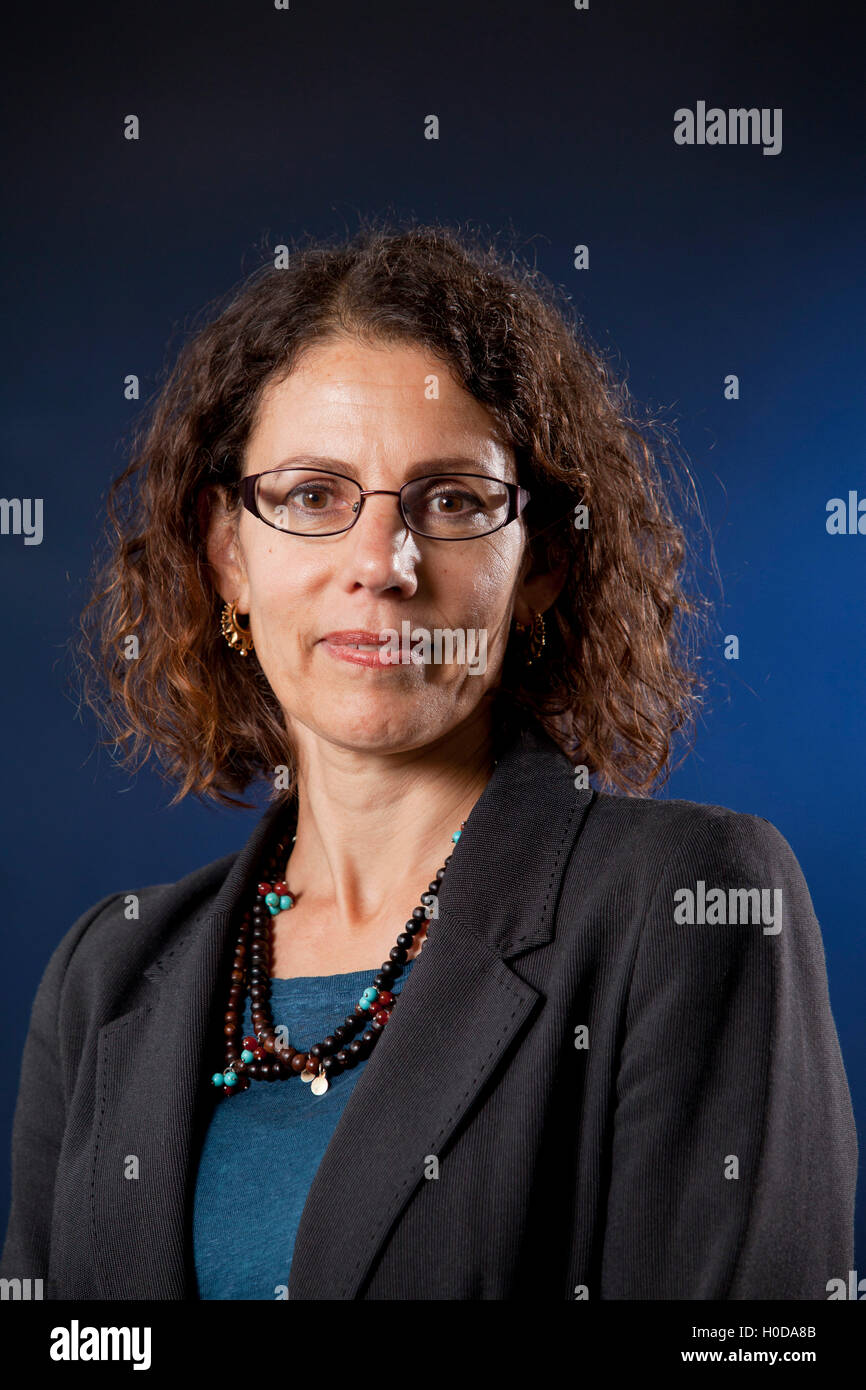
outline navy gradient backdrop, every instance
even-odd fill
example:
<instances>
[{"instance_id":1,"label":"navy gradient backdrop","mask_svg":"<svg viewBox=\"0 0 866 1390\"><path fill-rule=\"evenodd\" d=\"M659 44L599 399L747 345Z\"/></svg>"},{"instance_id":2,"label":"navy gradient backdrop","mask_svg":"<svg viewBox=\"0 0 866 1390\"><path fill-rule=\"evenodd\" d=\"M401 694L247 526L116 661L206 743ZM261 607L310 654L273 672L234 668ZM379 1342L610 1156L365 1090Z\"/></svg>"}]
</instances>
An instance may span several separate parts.
<instances>
[{"instance_id":1,"label":"navy gradient backdrop","mask_svg":"<svg viewBox=\"0 0 866 1390\"><path fill-rule=\"evenodd\" d=\"M169 792L153 771L125 777L95 745L95 724L79 716L67 645L80 609L106 485L125 463L124 439L142 404L124 400L123 377L138 373L144 401L198 311L256 267L267 249L305 232L330 235L380 213L511 230L522 253L564 290L637 399L675 427L700 489L723 584L702 576L722 633L739 635L740 660L727 662L717 641L702 652L711 686L695 752L661 792L764 815L788 838L804 871L823 930L832 1002L862 1136L866 1104L864 1042L864 615L866 535L828 535L827 499L866 493L863 459L863 34L858 5L771 3L599 3L579 12L569 0L441 0L437 5L251 1L40 7L31 20L19 17L7 53L3 496L44 497L43 543L0 535L6 678L2 689L4 1031L0 1196L5 1227L9 1133L29 1007L50 952L77 915L106 893L174 879L243 843L259 813L216 810L193 801L167 810ZM783 109L782 152L772 157L756 146L681 147L673 141L674 110L697 105ZM866 1267L866 1213L861 1182L857 1259ZM141 139L122 138L126 114L140 116ZM590 269L574 270L572 247L589 245ZM740 400L723 398L727 374L739 375ZM440 139L423 138L427 114L439 115Z\"/></svg>"}]
</instances>

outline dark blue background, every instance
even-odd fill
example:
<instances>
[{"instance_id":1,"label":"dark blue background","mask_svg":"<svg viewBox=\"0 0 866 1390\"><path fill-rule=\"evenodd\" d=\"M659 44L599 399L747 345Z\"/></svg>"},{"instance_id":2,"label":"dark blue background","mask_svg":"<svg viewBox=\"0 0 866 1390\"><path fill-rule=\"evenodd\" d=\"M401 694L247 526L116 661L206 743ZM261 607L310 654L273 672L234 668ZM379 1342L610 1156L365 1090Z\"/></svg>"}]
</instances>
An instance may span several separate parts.
<instances>
[{"instance_id":1,"label":"dark blue background","mask_svg":"<svg viewBox=\"0 0 866 1390\"><path fill-rule=\"evenodd\" d=\"M740 635L740 661L723 661L718 644L703 653L713 684L695 753L663 792L759 814L776 823L799 857L823 929L834 1012L860 1127L866 1108L864 1041L864 537L826 534L827 499L866 489L862 444L863 318L863 33L853 5L772 3L600 3L581 13L564 0L418 4L301 3L279 12L266 0L174 4L42 6L8 38L3 423L3 496L43 496L46 528L41 547L0 536L6 671L3 694L4 1063L0 1192L8 1194L8 1136L30 1003L50 951L78 915L103 894L174 879L243 843L258 815L186 804L168 811L166 786L149 771L130 782L96 746L92 719L79 720L66 647L81 607L106 484L124 465L124 437L141 405L123 400L124 375L140 374L144 400L198 310L258 265L266 248L304 232L354 231L358 213L388 213L514 230L525 255L568 291L596 341L611 353L636 399L675 425L702 494L724 586L713 589L721 632ZM765 157L759 146L682 148L673 142L673 111L707 105L783 108L783 152ZM574 244L590 245L590 271L572 269ZM140 115L141 140L123 139L123 117ZM739 374L741 400L723 399L723 377ZM861 1189L858 1259L866 1267L866 1223ZM440 116L440 140L423 139L424 116Z\"/></svg>"}]
</instances>

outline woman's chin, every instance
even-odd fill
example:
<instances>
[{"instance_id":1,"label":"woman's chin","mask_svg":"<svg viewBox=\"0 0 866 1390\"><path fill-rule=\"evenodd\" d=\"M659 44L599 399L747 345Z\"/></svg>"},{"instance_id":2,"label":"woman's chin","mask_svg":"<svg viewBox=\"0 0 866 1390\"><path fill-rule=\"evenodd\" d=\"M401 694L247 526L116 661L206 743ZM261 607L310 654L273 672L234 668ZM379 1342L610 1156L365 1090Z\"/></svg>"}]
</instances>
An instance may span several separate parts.
<instances>
[{"instance_id":1,"label":"woman's chin","mask_svg":"<svg viewBox=\"0 0 866 1390\"><path fill-rule=\"evenodd\" d=\"M446 731L449 722L446 717L442 730L434 726L429 698L424 696L400 698L366 695L354 698L350 695L344 700L324 699L313 702L298 718L300 723L320 738L337 745L369 752L392 751L424 745ZM450 723L457 722L456 714Z\"/></svg>"}]
</instances>

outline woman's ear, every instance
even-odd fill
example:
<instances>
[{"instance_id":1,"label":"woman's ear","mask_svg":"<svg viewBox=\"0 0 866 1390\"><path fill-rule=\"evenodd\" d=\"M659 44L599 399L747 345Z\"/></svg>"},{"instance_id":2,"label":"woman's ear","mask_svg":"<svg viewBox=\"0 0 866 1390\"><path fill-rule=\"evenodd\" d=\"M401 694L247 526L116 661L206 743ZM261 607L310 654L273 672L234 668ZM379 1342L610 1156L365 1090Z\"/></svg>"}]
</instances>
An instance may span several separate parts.
<instances>
[{"instance_id":1,"label":"woman's ear","mask_svg":"<svg viewBox=\"0 0 866 1390\"><path fill-rule=\"evenodd\" d=\"M533 613L545 613L559 597L567 577L569 562L567 556L553 563L546 557L535 559L531 547L527 546L515 595L514 608L514 619L525 626L531 623Z\"/></svg>"},{"instance_id":2,"label":"woman's ear","mask_svg":"<svg viewBox=\"0 0 866 1390\"><path fill-rule=\"evenodd\" d=\"M249 588L239 541L237 510L229 510L225 488L219 484L208 484L199 493L196 504L200 533L204 537L207 560L217 591L226 602L237 602L239 613L249 612Z\"/></svg>"}]
</instances>

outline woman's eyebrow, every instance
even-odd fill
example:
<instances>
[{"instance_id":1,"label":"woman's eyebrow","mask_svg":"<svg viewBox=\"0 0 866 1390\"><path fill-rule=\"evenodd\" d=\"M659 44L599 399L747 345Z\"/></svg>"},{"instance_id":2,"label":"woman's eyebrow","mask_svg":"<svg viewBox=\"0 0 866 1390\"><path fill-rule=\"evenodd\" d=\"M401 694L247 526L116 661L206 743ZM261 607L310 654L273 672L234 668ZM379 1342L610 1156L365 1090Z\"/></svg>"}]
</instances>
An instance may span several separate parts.
<instances>
[{"instance_id":1,"label":"woman's eyebrow","mask_svg":"<svg viewBox=\"0 0 866 1390\"><path fill-rule=\"evenodd\" d=\"M470 456L450 455L418 461L406 467L406 480L432 473L455 471L484 474L488 476L499 476L489 466ZM273 469L290 467L313 468L322 468L356 478L360 470L358 466L341 459L310 454L297 454L272 465Z\"/></svg>"}]
</instances>

